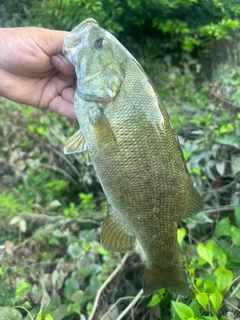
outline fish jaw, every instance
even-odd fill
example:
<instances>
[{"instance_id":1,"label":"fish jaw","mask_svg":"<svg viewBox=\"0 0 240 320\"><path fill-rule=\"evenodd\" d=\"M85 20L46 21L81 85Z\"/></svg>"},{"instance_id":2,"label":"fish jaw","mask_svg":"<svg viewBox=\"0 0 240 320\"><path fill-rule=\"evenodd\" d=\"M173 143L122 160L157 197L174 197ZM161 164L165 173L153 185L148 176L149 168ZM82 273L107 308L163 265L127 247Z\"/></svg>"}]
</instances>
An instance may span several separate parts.
<instances>
[{"instance_id":1,"label":"fish jaw","mask_svg":"<svg viewBox=\"0 0 240 320\"><path fill-rule=\"evenodd\" d=\"M84 40L87 40L87 37L89 33L94 26L98 26L99 28L99 24L92 18L88 18L83 21L70 32L67 37L65 37L63 46L62 51L63 55L73 64L75 64L76 58L76 57L83 46L86 45Z\"/></svg>"},{"instance_id":2,"label":"fish jaw","mask_svg":"<svg viewBox=\"0 0 240 320\"><path fill-rule=\"evenodd\" d=\"M125 56L126 49L119 43L115 37L105 30L101 28L95 20L91 18L85 20L72 30L64 40L62 51L64 56L74 65L77 78L77 83L76 96L80 99L87 101L108 103L113 100L120 91L120 87L124 77L124 73L121 67L121 62L122 56ZM111 46L109 46L109 42L113 43L115 47L121 46L121 50L112 50ZM96 41L102 41L100 47L96 46ZM116 59L116 53L118 56Z\"/></svg>"}]
</instances>

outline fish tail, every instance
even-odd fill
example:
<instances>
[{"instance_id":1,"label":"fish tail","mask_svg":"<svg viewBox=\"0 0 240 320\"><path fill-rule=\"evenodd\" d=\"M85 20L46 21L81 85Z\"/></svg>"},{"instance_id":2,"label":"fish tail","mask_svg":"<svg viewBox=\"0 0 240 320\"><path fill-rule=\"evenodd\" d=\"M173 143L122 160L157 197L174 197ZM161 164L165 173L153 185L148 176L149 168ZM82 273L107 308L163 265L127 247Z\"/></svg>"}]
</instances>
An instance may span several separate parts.
<instances>
[{"instance_id":1,"label":"fish tail","mask_svg":"<svg viewBox=\"0 0 240 320\"><path fill-rule=\"evenodd\" d=\"M149 295L157 291L162 288L165 288L177 293L185 297L189 297L189 289L187 284L186 277L185 273L183 269L179 269L174 266L174 267L156 269L154 270L146 269L143 278L143 289L145 295Z\"/></svg>"}]
</instances>

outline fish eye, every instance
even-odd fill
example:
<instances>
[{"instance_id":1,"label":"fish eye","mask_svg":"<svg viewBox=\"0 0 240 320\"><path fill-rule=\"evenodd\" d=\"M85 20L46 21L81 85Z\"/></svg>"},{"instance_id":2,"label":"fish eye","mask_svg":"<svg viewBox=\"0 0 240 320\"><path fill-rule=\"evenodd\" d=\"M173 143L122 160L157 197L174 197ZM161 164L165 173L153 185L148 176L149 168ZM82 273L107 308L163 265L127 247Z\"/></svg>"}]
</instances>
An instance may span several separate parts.
<instances>
[{"instance_id":1,"label":"fish eye","mask_svg":"<svg viewBox=\"0 0 240 320\"><path fill-rule=\"evenodd\" d=\"M102 46L103 40L102 38L98 38L95 42L95 45L94 45L96 49L100 48Z\"/></svg>"}]
</instances>

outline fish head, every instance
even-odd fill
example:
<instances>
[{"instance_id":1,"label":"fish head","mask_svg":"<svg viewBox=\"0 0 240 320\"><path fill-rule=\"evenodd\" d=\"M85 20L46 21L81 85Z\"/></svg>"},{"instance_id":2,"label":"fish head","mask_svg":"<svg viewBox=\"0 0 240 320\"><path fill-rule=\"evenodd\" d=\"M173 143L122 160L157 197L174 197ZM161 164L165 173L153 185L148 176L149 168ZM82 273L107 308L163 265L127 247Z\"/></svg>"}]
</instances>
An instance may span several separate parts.
<instances>
[{"instance_id":1,"label":"fish head","mask_svg":"<svg viewBox=\"0 0 240 320\"><path fill-rule=\"evenodd\" d=\"M124 62L126 58L126 54L127 50L123 47L115 37L107 31L101 28L97 22L94 19L90 18L85 20L72 30L69 35L65 38L63 46L63 53L70 62L74 65L78 81L77 84L77 93L83 100L94 101L102 101L102 102L111 100L119 93L121 84L124 78Z\"/></svg>"}]
</instances>

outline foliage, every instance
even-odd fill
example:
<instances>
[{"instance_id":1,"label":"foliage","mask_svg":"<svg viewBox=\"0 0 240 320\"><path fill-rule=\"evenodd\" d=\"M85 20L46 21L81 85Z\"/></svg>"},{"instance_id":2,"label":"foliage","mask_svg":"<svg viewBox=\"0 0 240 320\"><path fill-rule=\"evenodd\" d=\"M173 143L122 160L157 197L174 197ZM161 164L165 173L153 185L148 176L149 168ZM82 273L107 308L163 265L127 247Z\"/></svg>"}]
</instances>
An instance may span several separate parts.
<instances>
[{"instance_id":1,"label":"foliage","mask_svg":"<svg viewBox=\"0 0 240 320\"><path fill-rule=\"evenodd\" d=\"M121 1L103 0L76 0L72 1L66 0L49 0L33 1L25 0L20 2L13 0L3 0L0 6L0 16L2 26L17 26L21 25L28 26L33 23L38 26L47 26L53 28L70 30L81 21L88 17L93 17L105 28L117 35L127 44L126 39L132 37L133 33L140 42L135 44L142 51L142 46L150 41L152 46L156 48L160 45L163 50L158 49L158 55L165 53L168 49L172 52L178 50L192 51L196 46L201 46L206 47L208 42L206 38L225 39L230 39L229 31L236 30L239 26L240 6L238 2L234 0L212 0L208 1L194 0L189 1L177 0L171 1L163 0L159 1L139 0L125 0ZM155 45L152 44L154 39Z\"/></svg>"},{"instance_id":2,"label":"foliage","mask_svg":"<svg viewBox=\"0 0 240 320\"><path fill-rule=\"evenodd\" d=\"M96 291L119 263L121 256L108 253L102 248L99 239L99 228L104 212L104 198L91 167L87 167L85 158L74 155L63 156L62 151L63 131L68 137L76 130L75 125L53 114L41 113L31 108L19 106L1 99L1 156L9 165L1 172L4 191L0 193L0 208L2 232L0 238L5 244L5 252L1 262L1 305L8 307L24 307L19 310L26 320L31 318L36 319L77 319L78 314L87 317L91 312ZM239 69L230 65L218 68L211 83L205 83L201 90L197 91L194 85L194 75L185 63L183 70L164 63L155 67L162 70L161 74L165 82L165 88L157 86L159 91L163 97L171 116L173 124L177 130L191 176L202 195L206 205L205 214L200 214L183 223L178 232L178 238L184 258L184 265L187 270L191 296L187 299L182 298L176 302L176 295L162 288L151 297L144 299L135 311L136 319L141 319L141 307L156 320L161 309L162 319L214 319L225 320L227 314L236 318L239 312L231 306L238 306L240 297L238 286L240 247L240 208L237 195L238 187L240 147L239 142L239 105L236 84L239 80ZM107 312L109 305L114 303L119 297L135 294L140 288L142 262L135 253L127 261L126 266L111 283L111 298L106 292L100 302L102 312ZM118 310L122 310L126 304L122 303ZM187 90L181 89L181 85L186 85ZM25 308L24 302L31 303ZM171 89L176 95L170 95ZM106 304L104 296L108 296Z\"/></svg>"}]
</instances>

